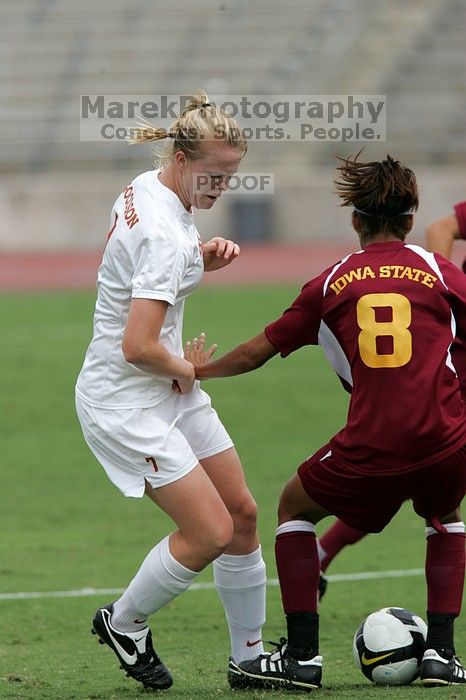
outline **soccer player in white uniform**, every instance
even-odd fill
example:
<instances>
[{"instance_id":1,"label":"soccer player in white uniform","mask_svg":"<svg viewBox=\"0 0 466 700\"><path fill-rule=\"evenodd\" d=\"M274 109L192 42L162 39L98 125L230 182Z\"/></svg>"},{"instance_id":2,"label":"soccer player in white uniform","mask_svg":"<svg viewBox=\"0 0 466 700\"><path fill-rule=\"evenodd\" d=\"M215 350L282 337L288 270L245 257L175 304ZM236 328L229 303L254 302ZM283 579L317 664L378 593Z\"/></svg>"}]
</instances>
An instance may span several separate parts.
<instances>
[{"instance_id":1,"label":"soccer player in white uniform","mask_svg":"<svg viewBox=\"0 0 466 700\"><path fill-rule=\"evenodd\" d=\"M114 650L125 672L148 688L164 689L173 685L171 674L153 649L147 618L188 588L195 576L212 561L215 583L226 613L231 641L231 662L238 663L262 653L261 628L265 619L265 568L256 530L256 506L246 484L240 461L231 439L195 378L194 366L183 357L182 329L184 301L199 283L204 271L216 270L232 262L239 254L239 246L218 236L203 245L193 221L193 208L210 209L227 186L229 177L236 172L247 146L235 121L209 103L206 93L198 94L168 130L150 126L140 130L135 141L167 140L161 168L141 174L120 194L112 210L110 231L98 275L98 290L92 338L76 386L76 408L86 442L110 478L126 497L146 496L171 517L177 529L151 549L121 598L94 613L93 632ZM235 674L228 672L229 683L235 685ZM203 336L193 344L203 349Z\"/></svg>"}]
</instances>

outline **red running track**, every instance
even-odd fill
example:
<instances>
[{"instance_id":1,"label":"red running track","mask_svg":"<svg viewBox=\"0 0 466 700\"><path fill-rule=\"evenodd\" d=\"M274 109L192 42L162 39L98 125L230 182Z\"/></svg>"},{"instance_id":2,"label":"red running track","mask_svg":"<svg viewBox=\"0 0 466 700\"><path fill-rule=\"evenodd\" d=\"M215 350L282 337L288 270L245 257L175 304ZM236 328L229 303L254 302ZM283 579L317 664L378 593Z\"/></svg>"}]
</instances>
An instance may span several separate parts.
<instances>
[{"instance_id":1,"label":"red running track","mask_svg":"<svg viewBox=\"0 0 466 700\"><path fill-rule=\"evenodd\" d=\"M356 250L356 246L338 244L334 245L305 246L301 245L286 246L282 245L243 245L239 258L226 268L205 275L203 285L225 285L299 282L304 283L347 254ZM91 252L61 253L1 253L0 258L0 291L6 292L51 290L58 289L86 289L95 287L96 276L101 256L101 250Z\"/></svg>"}]
</instances>

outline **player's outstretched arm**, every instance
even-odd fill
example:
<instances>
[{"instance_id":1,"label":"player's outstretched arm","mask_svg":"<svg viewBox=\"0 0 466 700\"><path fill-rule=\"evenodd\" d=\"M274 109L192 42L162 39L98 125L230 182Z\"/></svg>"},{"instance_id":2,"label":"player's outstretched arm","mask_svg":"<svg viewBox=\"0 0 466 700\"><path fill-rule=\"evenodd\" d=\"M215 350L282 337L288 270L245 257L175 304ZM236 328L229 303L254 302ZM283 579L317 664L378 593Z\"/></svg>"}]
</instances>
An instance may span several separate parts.
<instances>
[{"instance_id":1,"label":"player's outstretched arm","mask_svg":"<svg viewBox=\"0 0 466 700\"><path fill-rule=\"evenodd\" d=\"M429 225L426 230L426 246L429 251L437 252L449 259L451 258L453 240L460 238L460 234L458 222L455 215L451 215L438 220Z\"/></svg>"},{"instance_id":2,"label":"player's outstretched arm","mask_svg":"<svg viewBox=\"0 0 466 700\"><path fill-rule=\"evenodd\" d=\"M195 368L196 378L201 380L211 378L227 377L248 372L260 367L272 357L279 352L270 342L267 338L264 332L248 341L241 344L215 361L209 361L204 364L195 364ZM189 356L184 355L189 361Z\"/></svg>"}]
</instances>

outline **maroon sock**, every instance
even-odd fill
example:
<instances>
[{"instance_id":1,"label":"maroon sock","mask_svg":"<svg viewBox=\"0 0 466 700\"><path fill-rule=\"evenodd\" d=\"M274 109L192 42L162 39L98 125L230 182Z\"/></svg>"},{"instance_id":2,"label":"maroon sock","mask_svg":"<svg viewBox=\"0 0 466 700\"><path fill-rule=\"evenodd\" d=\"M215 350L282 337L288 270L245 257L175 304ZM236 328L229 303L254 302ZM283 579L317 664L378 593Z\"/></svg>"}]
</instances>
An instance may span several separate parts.
<instances>
[{"instance_id":1,"label":"maroon sock","mask_svg":"<svg viewBox=\"0 0 466 700\"><path fill-rule=\"evenodd\" d=\"M465 571L465 543L466 535L462 533L448 533L446 534L434 534L427 537L427 548L425 568L428 595L427 608L431 613L453 614L458 617L461 608Z\"/></svg>"},{"instance_id":2,"label":"maroon sock","mask_svg":"<svg viewBox=\"0 0 466 700\"><path fill-rule=\"evenodd\" d=\"M276 537L275 548L276 561L280 585L283 606L285 613L302 612L317 612L317 591L320 572L320 565L315 534L307 531L298 530L280 534Z\"/></svg>"},{"instance_id":3,"label":"maroon sock","mask_svg":"<svg viewBox=\"0 0 466 700\"><path fill-rule=\"evenodd\" d=\"M324 534L319 540L323 550L323 557L321 561L321 570L325 571L335 556L346 546L357 542L364 537L367 533L355 529L345 524L338 519Z\"/></svg>"}]
</instances>

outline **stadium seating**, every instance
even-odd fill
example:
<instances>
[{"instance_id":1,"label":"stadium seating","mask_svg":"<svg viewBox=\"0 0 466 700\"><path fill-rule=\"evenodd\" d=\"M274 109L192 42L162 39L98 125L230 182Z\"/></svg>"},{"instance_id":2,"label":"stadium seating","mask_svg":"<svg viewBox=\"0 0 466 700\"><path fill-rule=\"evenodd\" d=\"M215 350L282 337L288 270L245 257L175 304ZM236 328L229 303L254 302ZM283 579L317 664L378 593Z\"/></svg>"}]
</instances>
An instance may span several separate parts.
<instances>
[{"instance_id":1,"label":"stadium seating","mask_svg":"<svg viewBox=\"0 0 466 700\"><path fill-rule=\"evenodd\" d=\"M234 0L201 0L181 7L169 1L119 0L97 3L92 0L40 0L4 0L0 7L0 80L2 99L0 122L3 171L28 166L37 170L65 162L69 168L82 168L85 161L106 166L114 159L129 158L118 145L77 143L80 94L146 95L185 92L198 86L220 86L226 94L364 94L388 94L388 124L393 151L401 147L408 156L424 162L432 156L461 161L466 157L465 108L466 76L463 62L464 28L466 24L466 4L460 0L400 0L386 4L363 0L288 0L286 8L279 2ZM323 149L317 149L315 156L321 161Z\"/></svg>"},{"instance_id":2,"label":"stadium seating","mask_svg":"<svg viewBox=\"0 0 466 700\"><path fill-rule=\"evenodd\" d=\"M141 152L121 143L79 141L80 94L130 95L181 94L202 86L212 94L319 95L337 94L387 95L387 143L375 146L377 155L389 150L411 163L462 164L466 159L466 74L464 68L464 28L466 24L466 3L462 0L392 0L389 4L363 0L290 0L285 4L276 0L201 0L184 4L163 0L4 0L0 5L0 107L1 187L8 193L13 185L4 179L12 173L107 172L120 168L130 172L141 169ZM291 142L254 144L248 155L248 169L273 171L278 178L299 181L305 172L317 181L317 167L332 165L336 153L342 154L341 143L304 145ZM353 143L343 151L355 151Z\"/></svg>"}]
</instances>

